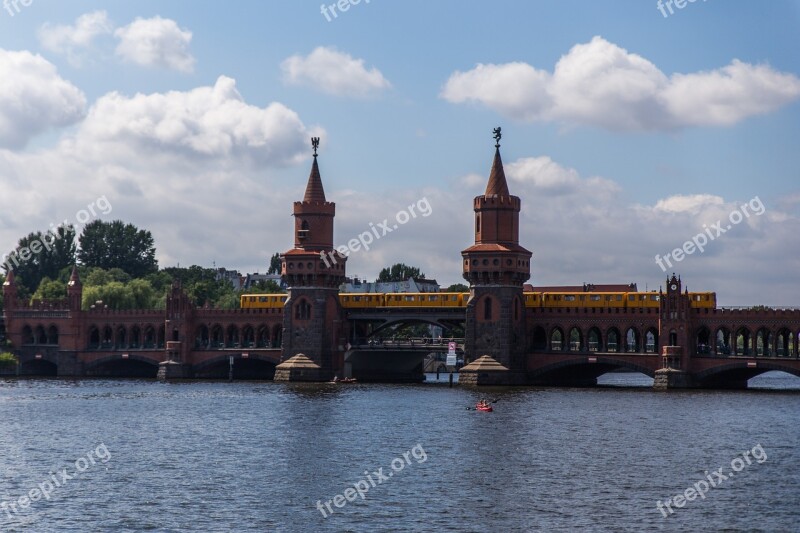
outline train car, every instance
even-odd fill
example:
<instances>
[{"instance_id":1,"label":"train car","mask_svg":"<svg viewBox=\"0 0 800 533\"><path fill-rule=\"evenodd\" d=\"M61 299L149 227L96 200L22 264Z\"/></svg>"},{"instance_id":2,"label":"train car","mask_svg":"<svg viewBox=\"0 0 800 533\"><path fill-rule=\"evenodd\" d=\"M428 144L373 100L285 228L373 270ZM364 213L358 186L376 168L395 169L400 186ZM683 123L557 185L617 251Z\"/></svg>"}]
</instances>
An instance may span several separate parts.
<instances>
[{"instance_id":1,"label":"train car","mask_svg":"<svg viewBox=\"0 0 800 533\"><path fill-rule=\"evenodd\" d=\"M624 308L626 304L625 293L607 292L588 292L566 293L554 293L542 293L542 307L547 308Z\"/></svg>"},{"instance_id":2,"label":"train car","mask_svg":"<svg viewBox=\"0 0 800 533\"><path fill-rule=\"evenodd\" d=\"M263 309L282 308L288 296L287 294L246 294L240 296L240 307L243 309Z\"/></svg>"},{"instance_id":3,"label":"train car","mask_svg":"<svg viewBox=\"0 0 800 533\"><path fill-rule=\"evenodd\" d=\"M340 293L339 297L342 307L347 308L370 308L385 307L385 293Z\"/></svg>"},{"instance_id":4,"label":"train car","mask_svg":"<svg viewBox=\"0 0 800 533\"><path fill-rule=\"evenodd\" d=\"M656 309L660 308L660 294L653 292L630 292L625 294L626 307L634 309L652 308Z\"/></svg>"},{"instance_id":5,"label":"train car","mask_svg":"<svg viewBox=\"0 0 800 533\"><path fill-rule=\"evenodd\" d=\"M530 308L538 308L542 306L542 293L536 292L524 292L524 303L525 307Z\"/></svg>"},{"instance_id":6,"label":"train car","mask_svg":"<svg viewBox=\"0 0 800 533\"><path fill-rule=\"evenodd\" d=\"M689 295L691 308L697 308L716 309L716 292L690 292Z\"/></svg>"},{"instance_id":7,"label":"train car","mask_svg":"<svg viewBox=\"0 0 800 533\"><path fill-rule=\"evenodd\" d=\"M388 307L460 307L464 305L463 293L387 293L385 296L385 305Z\"/></svg>"}]
</instances>

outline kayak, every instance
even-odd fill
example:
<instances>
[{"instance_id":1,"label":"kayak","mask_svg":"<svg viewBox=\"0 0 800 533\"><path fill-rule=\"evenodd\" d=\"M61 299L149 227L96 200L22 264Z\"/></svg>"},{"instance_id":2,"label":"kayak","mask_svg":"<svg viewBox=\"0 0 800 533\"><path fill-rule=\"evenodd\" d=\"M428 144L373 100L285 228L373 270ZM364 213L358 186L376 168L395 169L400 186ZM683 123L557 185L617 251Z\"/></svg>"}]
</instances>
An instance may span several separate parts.
<instances>
[{"instance_id":1,"label":"kayak","mask_svg":"<svg viewBox=\"0 0 800 533\"><path fill-rule=\"evenodd\" d=\"M491 405L483 406L479 404L476 404L476 410L481 411L487 412L491 412L493 411L493 407Z\"/></svg>"}]
</instances>

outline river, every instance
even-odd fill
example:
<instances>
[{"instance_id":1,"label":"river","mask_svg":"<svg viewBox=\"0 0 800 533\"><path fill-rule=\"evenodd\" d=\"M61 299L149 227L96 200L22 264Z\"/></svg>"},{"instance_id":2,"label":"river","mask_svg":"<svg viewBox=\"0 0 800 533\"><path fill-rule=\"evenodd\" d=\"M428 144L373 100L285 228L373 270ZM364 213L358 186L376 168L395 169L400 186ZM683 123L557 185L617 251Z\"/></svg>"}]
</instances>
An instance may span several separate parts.
<instances>
[{"instance_id":1,"label":"river","mask_svg":"<svg viewBox=\"0 0 800 533\"><path fill-rule=\"evenodd\" d=\"M607 374L597 388L527 388L478 391L441 384L405 385L290 385L267 382L195 382L167 384L148 380L0 380L0 448L2 452L0 531L260 532L265 531L680 531L706 529L733 531L795 531L800 521L800 388L798 379L779 374L752 379L749 391L652 391L646 377L636 374ZM472 409L482 393L495 402L492 414Z\"/></svg>"}]
</instances>

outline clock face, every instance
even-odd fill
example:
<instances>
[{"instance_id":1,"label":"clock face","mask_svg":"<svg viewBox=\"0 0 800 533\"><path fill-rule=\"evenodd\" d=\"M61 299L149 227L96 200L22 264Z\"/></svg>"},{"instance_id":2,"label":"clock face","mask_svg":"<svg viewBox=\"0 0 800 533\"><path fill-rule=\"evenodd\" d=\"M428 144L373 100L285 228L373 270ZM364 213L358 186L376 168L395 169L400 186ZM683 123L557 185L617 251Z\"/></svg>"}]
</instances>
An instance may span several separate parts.
<instances>
[{"instance_id":1,"label":"clock face","mask_svg":"<svg viewBox=\"0 0 800 533\"><path fill-rule=\"evenodd\" d=\"M672 284L671 287L672 290L676 290L677 289L677 285L676 284Z\"/></svg>"}]
</instances>

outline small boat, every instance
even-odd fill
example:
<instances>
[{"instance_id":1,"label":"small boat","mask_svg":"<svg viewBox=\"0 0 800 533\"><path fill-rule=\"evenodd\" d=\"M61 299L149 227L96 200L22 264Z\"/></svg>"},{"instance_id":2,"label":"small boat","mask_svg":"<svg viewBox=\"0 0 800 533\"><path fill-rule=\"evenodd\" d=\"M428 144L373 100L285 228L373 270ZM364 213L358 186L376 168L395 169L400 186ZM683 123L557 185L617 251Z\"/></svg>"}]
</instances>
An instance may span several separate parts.
<instances>
[{"instance_id":1,"label":"small boat","mask_svg":"<svg viewBox=\"0 0 800 533\"><path fill-rule=\"evenodd\" d=\"M490 405L483 405L479 403L477 404L476 405L476 410L481 411L488 412L492 412L494 408Z\"/></svg>"},{"instance_id":2,"label":"small boat","mask_svg":"<svg viewBox=\"0 0 800 533\"><path fill-rule=\"evenodd\" d=\"M340 379L335 379L331 381L331 383L346 384L356 383L356 378L338 378Z\"/></svg>"}]
</instances>

